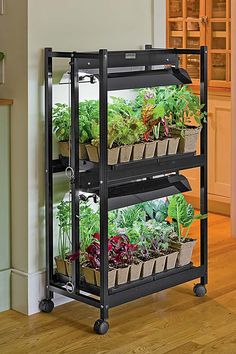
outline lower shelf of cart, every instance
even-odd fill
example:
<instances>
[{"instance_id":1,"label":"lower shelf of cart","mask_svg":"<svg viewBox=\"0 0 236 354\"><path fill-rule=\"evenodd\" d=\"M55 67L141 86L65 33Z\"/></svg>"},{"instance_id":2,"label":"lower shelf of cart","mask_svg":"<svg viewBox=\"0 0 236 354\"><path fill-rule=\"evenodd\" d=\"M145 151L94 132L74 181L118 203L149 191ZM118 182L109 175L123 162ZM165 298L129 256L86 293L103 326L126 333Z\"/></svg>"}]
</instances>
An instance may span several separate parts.
<instances>
[{"instance_id":1,"label":"lower shelf of cart","mask_svg":"<svg viewBox=\"0 0 236 354\"><path fill-rule=\"evenodd\" d=\"M205 275L205 270L203 266L193 266L192 263L186 266L164 271L164 272L147 277L131 282L108 289L108 297L109 307L113 307L160 291L201 277ZM65 288L66 281L69 281L68 277L64 277L58 274L53 283L49 286L50 290L61 294L79 301L87 303L98 308L99 301L98 297L100 293L100 288L96 286L84 283L82 283L80 288L82 292L69 293Z\"/></svg>"}]
</instances>

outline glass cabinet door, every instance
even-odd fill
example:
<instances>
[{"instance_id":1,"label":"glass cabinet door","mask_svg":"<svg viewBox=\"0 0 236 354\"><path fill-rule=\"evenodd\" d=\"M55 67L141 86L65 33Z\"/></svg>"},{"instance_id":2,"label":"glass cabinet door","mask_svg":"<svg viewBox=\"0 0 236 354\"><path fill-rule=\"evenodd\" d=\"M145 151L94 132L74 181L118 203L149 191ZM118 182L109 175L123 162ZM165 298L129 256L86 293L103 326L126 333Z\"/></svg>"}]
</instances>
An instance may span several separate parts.
<instances>
[{"instance_id":1,"label":"glass cabinet door","mask_svg":"<svg viewBox=\"0 0 236 354\"><path fill-rule=\"evenodd\" d=\"M170 18L183 17L183 0L170 0L169 3L169 16Z\"/></svg>"},{"instance_id":2,"label":"glass cabinet door","mask_svg":"<svg viewBox=\"0 0 236 354\"><path fill-rule=\"evenodd\" d=\"M200 0L186 0L186 4L187 8L186 10L187 14L187 18L195 18L199 19L200 15Z\"/></svg>"},{"instance_id":3,"label":"glass cabinet door","mask_svg":"<svg viewBox=\"0 0 236 354\"><path fill-rule=\"evenodd\" d=\"M167 0L167 47L174 48L198 48L202 45L208 45L209 63L209 86L230 87L231 75L231 0ZM181 57L181 66L187 69L195 85L199 83L200 68L199 57L195 55L185 55Z\"/></svg>"},{"instance_id":4,"label":"glass cabinet door","mask_svg":"<svg viewBox=\"0 0 236 354\"><path fill-rule=\"evenodd\" d=\"M227 6L227 0L212 0L211 3L211 16L209 17L216 18L226 18Z\"/></svg>"},{"instance_id":5,"label":"glass cabinet door","mask_svg":"<svg viewBox=\"0 0 236 354\"><path fill-rule=\"evenodd\" d=\"M230 9L231 5L231 0L212 0L207 3L206 10L207 20L207 33L206 38L209 49L209 85L212 86L225 87L230 86L231 76L231 67L230 63L231 53L231 13Z\"/></svg>"}]
</instances>

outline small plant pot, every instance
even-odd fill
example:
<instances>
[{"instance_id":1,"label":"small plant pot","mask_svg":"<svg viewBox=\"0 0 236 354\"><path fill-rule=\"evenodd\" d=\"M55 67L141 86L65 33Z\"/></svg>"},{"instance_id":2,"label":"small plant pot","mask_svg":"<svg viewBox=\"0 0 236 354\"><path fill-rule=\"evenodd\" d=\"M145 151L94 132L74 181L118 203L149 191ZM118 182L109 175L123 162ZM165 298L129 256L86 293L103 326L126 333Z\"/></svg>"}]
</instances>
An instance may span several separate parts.
<instances>
[{"instance_id":1,"label":"small plant pot","mask_svg":"<svg viewBox=\"0 0 236 354\"><path fill-rule=\"evenodd\" d=\"M177 266L179 267L184 266L190 263L191 262L193 250L196 243L196 240L190 239L191 238L187 239L186 238L186 242L180 242L170 241L170 246L174 249L178 250L179 251L177 261Z\"/></svg>"},{"instance_id":2,"label":"small plant pot","mask_svg":"<svg viewBox=\"0 0 236 354\"><path fill-rule=\"evenodd\" d=\"M83 273L86 283L93 284L91 285L96 285L95 273L94 269L89 267L83 266L82 269L83 269Z\"/></svg>"},{"instance_id":3,"label":"small plant pot","mask_svg":"<svg viewBox=\"0 0 236 354\"><path fill-rule=\"evenodd\" d=\"M155 153L156 147L156 141L152 141L154 142L149 142L145 143L144 157L145 159L149 158L153 158Z\"/></svg>"},{"instance_id":4,"label":"small plant pot","mask_svg":"<svg viewBox=\"0 0 236 354\"><path fill-rule=\"evenodd\" d=\"M117 285L121 285L127 283L128 281L129 274L130 268L130 266L123 268L118 268L117 271Z\"/></svg>"},{"instance_id":5,"label":"small plant pot","mask_svg":"<svg viewBox=\"0 0 236 354\"><path fill-rule=\"evenodd\" d=\"M61 155L64 157L69 157L69 142L67 141L63 142L60 142L58 143L59 147L60 156Z\"/></svg>"},{"instance_id":6,"label":"small plant pot","mask_svg":"<svg viewBox=\"0 0 236 354\"><path fill-rule=\"evenodd\" d=\"M167 152L168 143L168 139L165 139L161 140L157 140L156 145L157 146L156 149L156 154L158 157L163 156L165 156Z\"/></svg>"},{"instance_id":7,"label":"small plant pot","mask_svg":"<svg viewBox=\"0 0 236 354\"><path fill-rule=\"evenodd\" d=\"M141 261L140 263L136 264L132 264L130 267L130 269L129 280L132 281L138 280L140 278L143 264Z\"/></svg>"},{"instance_id":8,"label":"small plant pot","mask_svg":"<svg viewBox=\"0 0 236 354\"><path fill-rule=\"evenodd\" d=\"M57 256L54 258L56 263L57 272L63 274L63 275L67 275L66 262L58 256Z\"/></svg>"},{"instance_id":9,"label":"small plant pot","mask_svg":"<svg viewBox=\"0 0 236 354\"><path fill-rule=\"evenodd\" d=\"M86 147L89 159L92 162L98 163L100 159L99 157L100 155L99 146L87 145L86 146ZM113 165L117 164L119 159L120 147L116 147L114 148L108 149L108 165Z\"/></svg>"},{"instance_id":10,"label":"small plant pot","mask_svg":"<svg viewBox=\"0 0 236 354\"><path fill-rule=\"evenodd\" d=\"M69 157L70 153L69 148L69 143L68 141L66 142L59 142L59 147L60 155L62 155L64 157ZM86 144L79 143L79 159L84 160L88 160L88 156L86 148Z\"/></svg>"},{"instance_id":11,"label":"small plant pot","mask_svg":"<svg viewBox=\"0 0 236 354\"><path fill-rule=\"evenodd\" d=\"M167 256L166 265L166 269L168 270L172 269L176 267L176 265L178 254L180 252L176 251L174 251L170 253Z\"/></svg>"},{"instance_id":12,"label":"small plant pot","mask_svg":"<svg viewBox=\"0 0 236 354\"><path fill-rule=\"evenodd\" d=\"M108 275L108 288L110 288L114 287L116 283L116 279L117 271L116 269L111 269L113 270L109 270ZM95 269L95 274L96 282L97 286L100 286L100 271L96 270Z\"/></svg>"},{"instance_id":13,"label":"small plant pot","mask_svg":"<svg viewBox=\"0 0 236 354\"><path fill-rule=\"evenodd\" d=\"M120 147L116 147L114 148L108 149L108 165L115 165L117 164L119 159Z\"/></svg>"},{"instance_id":14,"label":"small plant pot","mask_svg":"<svg viewBox=\"0 0 236 354\"><path fill-rule=\"evenodd\" d=\"M145 147L145 143L138 143L133 145L132 160L139 160L143 159L144 151Z\"/></svg>"},{"instance_id":15,"label":"small plant pot","mask_svg":"<svg viewBox=\"0 0 236 354\"><path fill-rule=\"evenodd\" d=\"M90 144L86 144L86 148L89 160L92 162L94 162L98 163L99 161L99 153L98 146L95 146Z\"/></svg>"},{"instance_id":16,"label":"small plant pot","mask_svg":"<svg viewBox=\"0 0 236 354\"><path fill-rule=\"evenodd\" d=\"M172 138L168 138L168 145L167 154L169 155L173 155L177 153L180 139L179 137L170 137Z\"/></svg>"},{"instance_id":17,"label":"small plant pot","mask_svg":"<svg viewBox=\"0 0 236 354\"><path fill-rule=\"evenodd\" d=\"M197 148L197 143L198 139L201 129L201 127L195 127L185 128L182 132L180 128L175 127L171 127L170 130L171 135L180 138L178 149L179 154L180 153L186 153L195 152Z\"/></svg>"},{"instance_id":18,"label":"small plant pot","mask_svg":"<svg viewBox=\"0 0 236 354\"><path fill-rule=\"evenodd\" d=\"M164 271L167 257L167 255L162 255L158 257L155 260L154 273L159 273Z\"/></svg>"},{"instance_id":19,"label":"small plant pot","mask_svg":"<svg viewBox=\"0 0 236 354\"><path fill-rule=\"evenodd\" d=\"M124 145L126 146L121 146L120 149L120 153L119 162L121 163L128 162L130 161L133 148L133 145Z\"/></svg>"},{"instance_id":20,"label":"small plant pot","mask_svg":"<svg viewBox=\"0 0 236 354\"><path fill-rule=\"evenodd\" d=\"M82 160L88 160L88 155L86 147L86 144L80 143L79 146L79 159Z\"/></svg>"},{"instance_id":21,"label":"small plant pot","mask_svg":"<svg viewBox=\"0 0 236 354\"><path fill-rule=\"evenodd\" d=\"M65 261L67 274L70 278L72 275L72 263L68 261Z\"/></svg>"},{"instance_id":22,"label":"small plant pot","mask_svg":"<svg viewBox=\"0 0 236 354\"><path fill-rule=\"evenodd\" d=\"M153 270L155 262L155 258L148 260L143 262L142 275L142 277L147 277L153 274Z\"/></svg>"}]
</instances>

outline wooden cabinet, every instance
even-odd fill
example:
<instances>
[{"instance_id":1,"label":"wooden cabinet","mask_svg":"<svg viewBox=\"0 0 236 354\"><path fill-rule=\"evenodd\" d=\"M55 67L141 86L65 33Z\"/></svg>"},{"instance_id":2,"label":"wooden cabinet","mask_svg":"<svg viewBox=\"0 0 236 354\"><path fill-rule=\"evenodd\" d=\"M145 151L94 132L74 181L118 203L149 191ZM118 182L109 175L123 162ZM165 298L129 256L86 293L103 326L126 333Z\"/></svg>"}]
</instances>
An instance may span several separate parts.
<instances>
[{"instance_id":1,"label":"wooden cabinet","mask_svg":"<svg viewBox=\"0 0 236 354\"><path fill-rule=\"evenodd\" d=\"M231 5L231 0L167 0L167 47L186 48L197 48L201 45L207 45L209 50L209 87L230 87L231 75L231 13L230 9ZM189 55L181 57L181 65L187 69L194 82L197 83L199 78L199 57L195 55Z\"/></svg>"},{"instance_id":2,"label":"wooden cabinet","mask_svg":"<svg viewBox=\"0 0 236 354\"><path fill-rule=\"evenodd\" d=\"M209 174L208 178L209 206L211 211L229 214L231 194L231 99L230 95L226 96L219 93L209 95L208 133L208 162ZM197 208L199 205L199 169L192 169L194 170L185 171L184 173L189 180L192 187L192 192L189 193L189 197Z\"/></svg>"}]
</instances>

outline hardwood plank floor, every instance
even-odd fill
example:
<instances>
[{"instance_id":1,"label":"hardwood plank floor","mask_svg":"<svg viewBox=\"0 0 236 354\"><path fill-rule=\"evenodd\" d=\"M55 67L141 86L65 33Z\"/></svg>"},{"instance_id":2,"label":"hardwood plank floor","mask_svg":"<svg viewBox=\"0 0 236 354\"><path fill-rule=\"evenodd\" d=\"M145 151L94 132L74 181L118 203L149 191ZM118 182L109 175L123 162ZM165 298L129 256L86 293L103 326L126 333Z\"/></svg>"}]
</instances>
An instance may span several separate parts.
<instances>
[{"instance_id":1,"label":"hardwood plank floor","mask_svg":"<svg viewBox=\"0 0 236 354\"><path fill-rule=\"evenodd\" d=\"M208 295L203 298L196 298L192 293L193 282L188 283L135 301L110 310L110 329L106 336L95 335L92 330L92 325L98 317L98 310L83 304L72 302L58 307L50 314L38 314L28 317L12 311L8 311L0 314L0 354L17 353L43 353L114 354L147 354L151 353L196 354L208 354L212 353L229 354L236 354L236 240L231 238L229 218L216 215L209 215L210 232L209 239L209 276ZM192 236L199 232L197 224L193 229ZM196 249L194 259L197 263L198 257Z\"/></svg>"}]
</instances>

